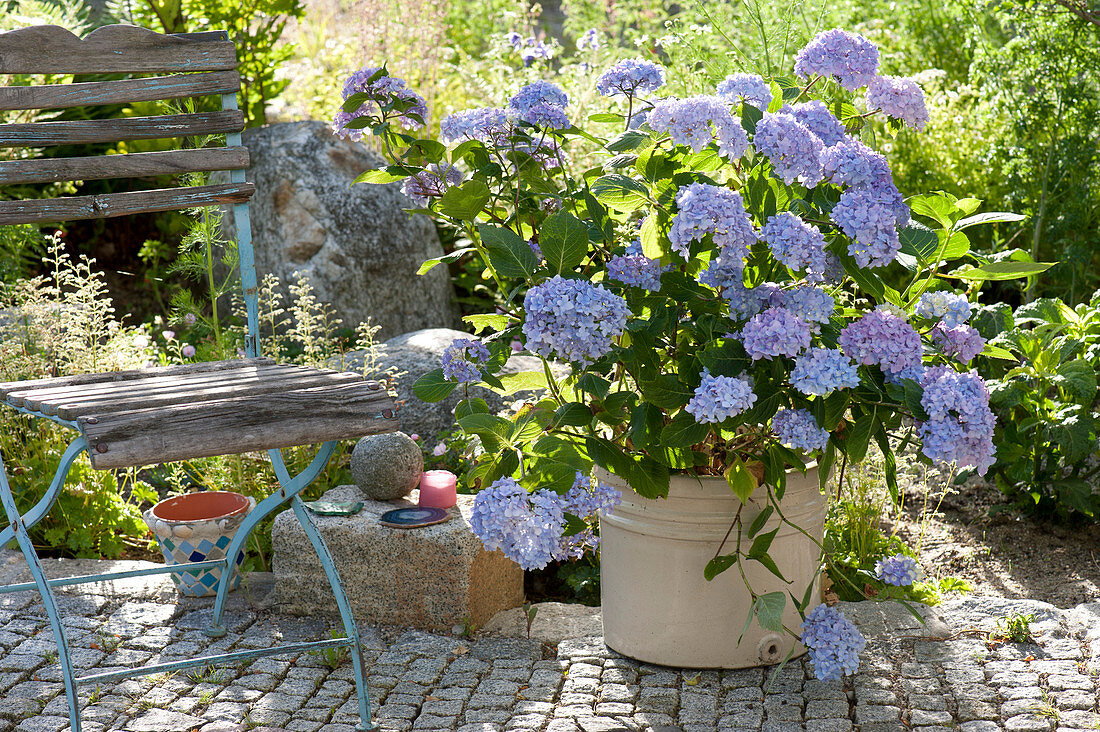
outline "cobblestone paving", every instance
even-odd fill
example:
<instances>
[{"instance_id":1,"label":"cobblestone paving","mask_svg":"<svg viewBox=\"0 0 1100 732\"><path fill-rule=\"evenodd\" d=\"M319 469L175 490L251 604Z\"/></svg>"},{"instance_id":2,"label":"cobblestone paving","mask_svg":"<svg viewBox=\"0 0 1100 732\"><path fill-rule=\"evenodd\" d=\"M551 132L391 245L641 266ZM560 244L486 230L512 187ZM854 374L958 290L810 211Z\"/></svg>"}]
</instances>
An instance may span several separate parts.
<instances>
[{"instance_id":1,"label":"cobblestone paving","mask_svg":"<svg viewBox=\"0 0 1100 732\"><path fill-rule=\"evenodd\" d=\"M690 671L639 664L607 650L599 637L569 640L554 648L527 640L487 637L474 640L392 628L363 628L375 715L383 730L606 732L612 730L824 732L958 729L968 732L1099 729L1100 602L1065 612L1037 602L971 597L928 611L925 625L893 603L861 603L843 608L869 639L860 673L842 683L811 680L804 660L793 661L781 670ZM185 732L267 726L298 732L352 732L357 712L350 666L331 656L304 654L293 660L276 656L229 668L163 674L81 691L85 728L90 731ZM70 595L61 595L75 664L82 670L131 666L192 655L327 637L333 621L295 618L250 610L238 601L227 615L228 636L214 641L202 634L211 613L200 604ZM67 711L51 635L41 608L27 595L0 600L0 731L57 732L68 729ZM988 643L979 632L1016 613L1032 613L1036 643Z\"/></svg>"}]
</instances>

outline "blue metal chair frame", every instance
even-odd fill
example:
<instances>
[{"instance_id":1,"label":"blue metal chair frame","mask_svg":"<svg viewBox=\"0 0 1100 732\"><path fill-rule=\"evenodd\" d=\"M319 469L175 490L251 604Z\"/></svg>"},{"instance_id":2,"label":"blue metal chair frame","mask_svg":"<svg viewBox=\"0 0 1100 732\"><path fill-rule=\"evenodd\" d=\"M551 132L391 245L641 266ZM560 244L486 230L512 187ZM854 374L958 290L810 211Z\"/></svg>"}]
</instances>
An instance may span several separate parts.
<instances>
[{"instance_id":1,"label":"blue metal chair frame","mask_svg":"<svg viewBox=\"0 0 1100 732\"><path fill-rule=\"evenodd\" d=\"M279 450L268 451L280 489L257 504L239 528L223 559L61 579L47 579L27 531L48 515L62 489L74 460L89 447L83 437L76 437L66 449L44 496L27 512L20 515L9 485L6 470L0 456L0 499L9 524L0 532L0 547L15 539L28 563L34 581L0 587L0 594L32 590L40 594L53 632L69 708L72 732L82 730L76 688L81 684L96 684L192 667L232 663L260 657L342 647L349 649L354 673L360 722L355 729L363 731L379 729L373 722L358 630L343 586L332 556L299 495L325 468L338 442L324 442L310 464L299 475L290 476ZM229 578L234 568L233 561L259 523L288 502L315 550L334 593L345 634L343 638L295 643L264 649L252 649L77 677L74 672L58 606L52 587L56 587L218 567L223 567L222 578ZM240 270L247 311L247 357L259 357L257 302L257 281L251 235L248 203L234 204ZM230 582L221 581L216 596L211 627L204 631L213 638L227 634L222 619ZM6 405L26 414L47 419L76 430L76 422L11 405ZM221 94L222 110L237 110L236 94ZM240 132L227 134L227 145L241 145ZM233 183L244 183L245 175L243 169L231 172Z\"/></svg>"}]
</instances>

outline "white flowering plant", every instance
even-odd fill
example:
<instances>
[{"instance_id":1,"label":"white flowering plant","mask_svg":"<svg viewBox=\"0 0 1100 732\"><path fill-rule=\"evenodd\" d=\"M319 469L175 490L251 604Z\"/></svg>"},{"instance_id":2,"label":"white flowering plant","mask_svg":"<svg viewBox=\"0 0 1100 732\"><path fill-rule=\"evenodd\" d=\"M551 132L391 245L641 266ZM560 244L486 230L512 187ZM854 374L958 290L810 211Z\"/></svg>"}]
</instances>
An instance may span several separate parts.
<instances>
[{"instance_id":1,"label":"white flowering plant","mask_svg":"<svg viewBox=\"0 0 1100 732\"><path fill-rule=\"evenodd\" d=\"M889 489L896 491L894 441L918 441L925 459L985 469L993 462L993 418L984 381L966 366L979 352L1000 357L966 321L982 282L1037 274L1046 267L1017 254L994 261L971 250L965 231L972 226L1021 218L1007 213L975 213L981 201L936 194L902 199L885 158L870 148L872 116L920 129L928 116L916 82L879 75L877 48L859 36L836 29L818 35L798 55L793 76L771 78L737 72L718 83L712 96L660 98L665 70L648 60L621 60L598 78L597 89L616 110L571 120L567 95L549 80L524 85L502 106L458 112L440 121L441 140L420 140L400 130L420 128L428 111L416 93L381 69L365 68L349 78L335 132L355 138L367 127L385 140L393 165L361 175L368 184L401 181L415 208L464 233L463 246L424 265L422 271L466 257L477 257L500 296L497 311L465 318L479 336L455 341L440 366L413 387L421 400L436 401L474 383L507 393L538 387L544 392L508 417L491 413L484 399L466 396L454 412L461 430L480 439L483 451L470 476L480 487L472 526L488 548L499 548L527 569L577 554L597 543L589 522L616 502L614 491L589 479L594 464L620 477L646 499L666 495L672 472L723 476L742 503L760 493L780 517L786 474L817 461L822 487L836 466L863 460L872 442L883 452ZM809 589L798 609L807 620L802 637L824 677L839 675L856 644L829 649L817 641L842 621L831 608L809 610ZM708 565L707 578L743 562L759 562L777 574L768 535L734 520L739 547ZM760 623L778 631L786 596L755 598ZM516 351L540 357L541 371L502 375L501 369ZM569 164L597 148L604 153L602 165L578 171ZM912 578L910 567L891 568L883 577ZM563 377L552 362L569 365Z\"/></svg>"}]
</instances>

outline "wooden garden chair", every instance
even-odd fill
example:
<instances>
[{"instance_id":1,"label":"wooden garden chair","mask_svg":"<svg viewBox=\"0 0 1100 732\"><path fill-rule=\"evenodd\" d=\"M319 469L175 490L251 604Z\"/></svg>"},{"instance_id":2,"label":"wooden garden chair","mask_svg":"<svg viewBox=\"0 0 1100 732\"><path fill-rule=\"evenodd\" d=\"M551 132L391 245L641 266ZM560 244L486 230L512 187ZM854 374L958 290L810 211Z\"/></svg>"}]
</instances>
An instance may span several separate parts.
<instances>
[{"instance_id":1,"label":"wooden garden chair","mask_svg":"<svg viewBox=\"0 0 1100 732\"><path fill-rule=\"evenodd\" d=\"M249 221L249 198L255 188L244 180L250 157L240 138L245 123L236 103L240 87L235 48L224 31L166 36L135 26L116 25L99 28L82 39L57 26L28 27L0 34L0 74L96 74L129 76L120 80L36 86L0 86L0 110L42 110L219 95L222 111L135 118L0 124L0 146L25 148L225 134L226 146L89 157L23 159L0 162L0 185L170 175L199 171L231 171L231 183L23 201L0 201L0 225L53 222L232 204L247 318L246 359L0 384L0 401L16 411L60 423L78 432L64 454L44 497L24 514L19 514L0 459L0 496L9 524L0 533L0 546L15 538L28 562L34 581L0 588L0 593L37 589L43 600L57 645L73 732L81 730L76 687L201 665L235 662L262 656L337 647L350 649L359 704L360 730L373 729L357 628L333 560L298 494L326 465L338 441L397 429L394 402L382 385L350 373L275 364L259 355L256 276ZM233 561L257 525L288 501L314 547L334 592L346 637L250 650L75 677L52 587L220 566L227 581ZM43 518L54 504L75 458L86 450L95 469L112 469L267 449L281 488L259 503L244 521L223 560L64 579L46 579L27 530ZM310 465L295 477L288 473L279 448L323 443ZM230 581L220 582L208 635L225 635L222 617Z\"/></svg>"}]
</instances>

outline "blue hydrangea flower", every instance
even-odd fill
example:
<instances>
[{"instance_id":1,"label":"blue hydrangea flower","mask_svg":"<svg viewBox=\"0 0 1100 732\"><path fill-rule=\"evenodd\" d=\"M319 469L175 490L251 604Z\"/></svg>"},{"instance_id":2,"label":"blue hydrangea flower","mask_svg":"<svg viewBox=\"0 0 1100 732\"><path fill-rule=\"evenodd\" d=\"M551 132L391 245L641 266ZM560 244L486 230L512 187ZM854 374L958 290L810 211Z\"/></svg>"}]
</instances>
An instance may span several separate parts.
<instances>
[{"instance_id":1,"label":"blue hydrangea flower","mask_svg":"<svg viewBox=\"0 0 1100 732\"><path fill-rule=\"evenodd\" d=\"M444 351L442 358L442 367L445 380L467 383L480 381L482 376L482 369L489 359L490 355L486 347L480 340L464 339L455 339Z\"/></svg>"},{"instance_id":2,"label":"blue hydrangea flower","mask_svg":"<svg viewBox=\"0 0 1100 732\"><path fill-rule=\"evenodd\" d=\"M746 288L740 279L726 285L722 295L729 301L730 316L736 320L745 320L760 312L765 306L772 307L782 307L785 301L784 291L777 285L773 283L763 283L754 288Z\"/></svg>"},{"instance_id":3,"label":"blue hydrangea flower","mask_svg":"<svg viewBox=\"0 0 1100 732\"><path fill-rule=\"evenodd\" d=\"M922 131L929 119L923 89L912 79L887 76L878 76L867 85L866 100L869 109L881 111L891 117L901 120L910 127Z\"/></svg>"},{"instance_id":4,"label":"blue hydrangea flower","mask_svg":"<svg viewBox=\"0 0 1100 732\"><path fill-rule=\"evenodd\" d=\"M530 66L535 60L550 60L553 56L553 48L542 41L542 40L532 36L526 39L520 50L521 59L525 66Z\"/></svg>"},{"instance_id":5,"label":"blue hydrangea flower","mask_svg":"<svg viewBox=\"0 0 1100 732\"><path fill-rule=\"evenodd\" d=\"M969 320L971 313L971 306L965 295L942 291L924 292L920 297L916 311L917 315L930 319L938 318L943 325L948 328L953 328Z\"/></svg>"},{"instance_id":6,"label":"blue hydrangea flower","mask_svg":"<svg viewBox=\"0 0 1100 732\"><path fill-rule=\"evenodd\" d=\"M528 124L552 130L561 130L568 129L571 124L563 108L553 104L544 102L531 105L521 110L509 108L516 118Z\"/></svg>"},{"instance_id":7,"label":"blue hydrangea flower","mask_svg":"<svg viewBox=\"0 0 1100 732\"><path fill-rule=\"evenodd\" d=\"M577 42L577 48L581 50L587 49L594 50L598 50L602 45L599 32L596 28L591 28L583 34L581 38Z\"/></svg>"},{"instance_id":8,"label":"blue hydrangea flower","mask_svg":"<svg viewBox=\"0 0 1100 732\"><path fill-rule=\"evenodd\" d=\"M713 234L715 244L719 246L720 264L736 264L748 256L749 247L758 239L740 194L725 187L699 183L693 183L678 190L676 199L678 210L670 228L669 237L673 249L686 259L690 259L690 243L702 240L707 234Z\"/></svg>"},{"instance_id":9,"label":"blue hydrangea flower","mask_svg":"<svg viewBox=\"0 0 1100 732\"><path fill-rule=\"evenodd\" d=\"M772 420L772 430L782 445L809 453L825 449L830 436L829 432L820 426L811 412L804 409L788 409L784 408L777 411Z\"/></svg>"},{"instance_id":10,"label":"blue hydrangea flower","mask_svg":"<svg viewBox=\"0 0 1100 732\"><path fill-rule=\"evenodd\" d=\"M608 484L598 481L593 485L593 481L586 475L578 471L573 485L565 496L565 511L583 519L594 519L599 512L606 512L613 509L621 503L622 497L621 492Z\"/></svg>"},{"instance_id":11,"label":"blue hydrangea flower","mask_svg":"<svg viewBox=\"0 0 1100 732\"><path fill-rule=\"evenodd\" d=\"M740 258L720 258L708 262L707 267L699 273L696 280L703 284L727 293L731 288L743 287L744 261Z\"/></svg>"},{"instance_id":12,"label":"blue hydrangea flower","mask_svg":"<svg viewBox=\"0 0 1100 732\"><path fill-rule=\"evenodd\" d=\"M453 165L429 164L427 168L405 179L402 183L401 190L412 201L414 208L426 208L430 199L440 197L451 187L459 184L464 178L463 172Z\"/></svg>"},{"instance_id":13,"label":"blue hydrangea flower","mask_svg":"<svg viewBox=\"0 0 1100 732\"><path fill-rule=\"evenodd\" d=\"M655 292L661 289L661 275L670 268L662 265L659 260L653 260L643 255L640 241L635 240L627 249L624 255L619 255L611 258L607 265L608 277L623 283Z\"/></svg>"},{"instance_id":14,"label":"blue hydrangea flower","mask_svg":"<svg viewBox=\"0 0 1100 732\"><path fill-rule=\"evenodd\" d=\"M347 124L356 118L373 113L379 113L382 108L396 101L411 104L410 108L392 115L390 119L409 129L418 129L423 127L428 114L426 102L421 96L407 87L403 79L386 75L370 81L371 77L380 71L380 67L366 67L352 73L345 81L342 92L342 97L345 101L355 94L365 93L370 96L358 109L350 113L341 110L335 115L333 123L334 135L353 140L361 140L365 130L347 128Z\"/></svg>"},{"instance_id":15,"label":"blue hydrangea flower","mask_svg":"<svg viewBox=\"0 0 1100 732\"><path fill-rule=\"evenodd\" d=\"M647 117L648 126L655 132L668 132L675 144L688 146L698 153L710 142L716 142L721 155L732 161L741 158L749 148L748 135L731 114L727 104L715 96L698 96L685 99L666 99L655 102Z\"/></svg>"},{"instance_id":16,"label":"blue hydrangea flower","mask_svg":"<svg viewBox=\"0 0 1100 732\"><path fill-rule=\"evenodd\" d=\"M989 407L989 395L983 380L975 371L960 373L946 366L935 366L926 369L920 383L924 391L920 403L929 416L929 420L918 425L918 435L922 442L922 452L933 460L946 463L955 463L961 467L973 467L982 476L995 461L992 438L996 420Z\"/></svg>"},{"instance_id":17,"label":"blue hydrangea flower","mask_svg":"<svg viewBox=\"0 0 1100 732\"><path fill-rule=\"evenodd\" d=\"M835 310L835 299L822 289L811 285L801 285L784 292L784 307L796 316L812 324L826 324Z\"/></svg>"},{"instance_id":18,"label":"blue hydrangea flower","mask_svg":"<svg viewBox=\"0 0 1100 732\"><path fill-rule=\"evenodd\" d=\"M718 97L732 104L742 100L762 111L767 110L773 98L773 94L767 81L759 75L748 73L735 73L728 76L718 84L716 92Z\"/></svg>"},{"instance_id":19,"label":"blue hydrangea flower","mask_svg":"<svg viewBox=\"0 0 1100 732\"><path fill-rule=\"evenodd\" d=\"M505 110L498 108L480 108L458 112L444 118L440 124L440 138L446 144L471 140L475 140L500 146L506 143L509 132L509 126Z\"/></svg>"},{"instance_id":20,"label":"blue hydrangea flower","mask_svg":"<svg viewBox=\"0 0 1100 732\"><path fill-rule=\"evenodd\" d=\"M813 75L834 76L844 88L853 91L868 84L875 78L879 61L879 52L874 44L862 36L839 29L834 29L820 33L798 52L795 61L795 74L803 79Z\"/></svg>"},{"instance_id":21,"label":"blue hydrangea flower","mask_svg":"<svg viewBox=\"0 0 1100 732\"><path fill-rule=\"evenodd\" d=\"M897 229L897 219L893 199L869 189L861 188L849 188L842 195L830 215L849 239L848 251L860 267L883 267L894 261L901 246Z\"/></svg>"},{"instance_id":22,"label":"blue hydrangea flower","mask_svg":"<svg viewBox=\"0 0 1100 732\"><path fill-rule=\"evenodd\" d=\"M792 115L781 113L765 114L757 125L753 140L756 149L769 158L776 175L789 184L797 181L811 188L823 179L820 157L825 148L822 141Z\"/></svg>"},{"instance_id":23,"label":"blue hydrangea flower","mask_svg":"<svg viewBox=\"0 0 1100 732\"><path fill-rule=\"evenodd\" d=\"M509 100L509 108L521 115L534 106L542 104L547 104L562 108L568 106L569 100L567 94L554 84L543 80L539 80L524 86L514 95Z\"/></svg>"},{"instance_id":24,"label":"blue hydrangea flower","mask_svg":"<svg viewBox=\"0 0 1100 732\"><path fill-rule=\"evenodd\" d=\"M751 408L757 399L751 378L744 376L736 377L712 376L706 368L701 375L701 384L695 389L693 397L684 408L698 423L719 423Z\"/></svg>"},{"instance_id":25,"label":"blue hydrangea flower","mask_svg":"<svg viewBox=\"0 0 1100 732\"><path fill-rule=\"evenodd\" d=\"M770 217L761 231L761 237L769 246L774 258L794 271L805 271L807 279L811 281L823 281L826 268L826 257L824 236L816 226L807 223L793 213L783 212Z\"/></svg>"},{"instance_id":26,"label":"blue hydrangea flower","mask_svg":"<svg viewBox=\"0 0 1100 732\"><path fill-rule=\"evenodd\" d=\"M792 105L784 105L779 111L791 114L802 124L812 132L828 147L849 139L844 126L829 110L823 102L816 100L813 100Z\"/></svg>"},{"instance_id":27,"label":"blue hydrangea flower","mask_svg":"<svg viewBox=\"0 0 1100 732\"><path fill-rule=\"evenodd\" d=\"M941 350L946 356L956 359L962 363L968 363L982 351L986 342L977 330L968 325L964 324L953 327L946 327L943 322L935 324L930 333L931 339Z\"/></svg>"},{"instance_id":28,"label":"blue hydrangea flower","mask_svg":"<svg viewBox=\"0 0 1100 732\"><path fill-rule=\"evenodd\" d=\"M865 647L866 641L857 628L836 609L820 604L807 615L802 625L801 642L808 648L816 679L824 681L839 681L843 675L856 673L859 665L859 655Z\"/></svg>"},{"instance_id":29,"label":"blue hydrangea flower","mask_svg":"<svg viewBox=\"0 0 1100 732\"><path fill-rule=\"evenodd\" d=\"M639 59L624 59L611 66L597 79L596 86L598 92L603 96L615 96L620 95L632 97L650 94L665 85L665 73L663 67L650 61Z\"/></svg>"},{"instance_id":30,"label":"blue hydrangea flower","mask_svg":"<svg viewBox=\"0 0 1100 732\"><path fill-rule=\"evenodd\" d=\"M853 388L859 385L858 369L847 356L840 351L826 348L813 348L795 358L795 364L790 376L791 384L804 394L821 396L825 396L840 388Z\"/></svg>"},{"instance_id":31,"label":"blue hydrangea flower","mask_svg":"<svg viewBox=\"0 0 1100 732\"><path fill-rule=\"evenodd\" d=\"M857 140L847 139L841 141L825 150L821 157L821 161L824 173L831 183L839 186L872 187L887 185L893 186L892 176L888 162L885 157Z\"/></svg>"},{"instance_id":32,"label":"blue hydrangea flower","mask_svg":"<svg viewBox=\"0 0 1100 732\"><path fill-rule=\"evenodd\" d=\"M564 502L556 493L542 488L530 494L512 478L504 477L478 493L475 499L470 523L472 531L490 551L499 549L508 557L527 570L545 567L559 550L563 533L564 513Z\"/></svg>"},{"instance_id":33,"label":"blue hydrangea flower","mask_svg":"<svg viewBox=\"0 0 1100 732\"><path fill-rule=\"evenodd\" d=\"M826 264L823 276L825 282L835 285L839 285L845 279L846 275L842 262L839 257L831 252L826 252Z\"/></svg>"},{"instance_id":34,"label":"blue hydrangea flower","mask_svg":"<svg viewBox=\"0 0 1100 732\"><path fill-rule=\"evenodd\" d=\"M893 556L881 558L875 564L875 576L884 583L895 586L910 586L918 579L919 570L916 561L912 558L903 554L898 554Z\"/></svg>"},{"instance_id":35,"label":"blue hydrangea flower","mask_svg":"<svg viewBox=\"0 0 1100 732\"><path fill-rule=\"evenodd\" d=\"M778 356L794 357L809 347L811 340L811 326L783 307L772 307L748 320L741 334L741 339L747 353L754 361L762 358L770 360Z\"/></svg>"},{"instance_id":36,"label":"blue hydrangea flower","mask_svg":"<svg viewBox=\"0 0 1100 732\"><path fill-rule=\"evenodd\" d=\"M529 289L524 299L526 318L523 328L529 351L547 357L556 354L565 360L588 364L607 354L613 345L611 339L623 334L629 311L625 300L602 287L583 280L567 279L558 275Z\"/></svg>"},{"instance_id":37,"label":"blue hydrangea flower","mask_svg":"<svg viewBox=\"0 0 1100 732\"><path fill-rule=\"evenodd\" d=\"M919 335L907 322L891 314L875 310L867 313L844 328L838 340L844 352L858 363L869 365L876 364L886 373L897 374L907 367L921 365L922 348Z\"/></svg>"}]
</instances>

